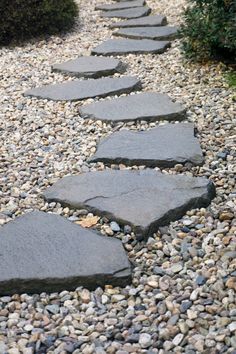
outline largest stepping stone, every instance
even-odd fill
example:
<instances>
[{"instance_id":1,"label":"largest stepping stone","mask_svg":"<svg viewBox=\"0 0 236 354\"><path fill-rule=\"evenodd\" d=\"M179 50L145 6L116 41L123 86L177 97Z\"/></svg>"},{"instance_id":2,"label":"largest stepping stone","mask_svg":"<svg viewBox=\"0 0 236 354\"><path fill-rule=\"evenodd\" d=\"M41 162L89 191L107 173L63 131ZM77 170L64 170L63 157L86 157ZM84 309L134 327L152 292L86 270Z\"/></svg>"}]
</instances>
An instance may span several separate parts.
<instances>
[{"instance_id":1,"label":"largest stepping stone","mask_svg":"<svg viewBox=\"0 0 236 354\"><path fill-rule=\"evenodd\" d=\"M141 40L127 39L111 39L104 42L96 47L91 51L92 55L102 55L106 56L115 55L138 54L160 54L166 51L169 46L170 48L170 42L166 41L158 41L145 39Z\"/></svg>"},{"instance_id":2,"label":"largest stepping stone","mask_svg":"<svg viewBox=\"0 0 236 354\"><path fill-rule=\"evenodd\" d=\"M135 27L148 27L159 26L163 26L167 24L167 21L166 16L160 15L154 15L152 16L143 17L141 18L133 19L122 21L117 22L109 25L110 28L116 28Z\"/></svg>"},{"instance_id":3,"label":"largest stepping stone","mask_svg":"<svg viewBox=\"0 0 236 354\"><path fill-rule=\"evenodd\" d=\"M69 75L79 77L94 78L98 78L104 76L112 75L117 72L122 73L125 71L125 65L118 60L113 58L109 58L90 56L82 57L59 64L55 64L51 67L53 72L60 72Z\"/></svg>"},{"instance_id":4,"label":"largest stepping stone","mask_svg":"<svg viewBox=\"0 0 236 354\"><path fill-rule=\"evenodd\" d=\"M215 195L215 189L213 183L206 179L201 177L195 178L182 175L165 175L159 172L151 170L137 171L124 170L120 171L109 170L100 172L91 172L75 176L66 177L60 180L53 186L48 189L44 194L45 199L49 202L53 201L58 202L73 209L85 208L92 212L112 220L116 220L120 225L131 225L131 226L139 239L147 238L157 231L157 227L167 225L172 221L176 220L183 216L188 210L195 208L206 207Z\"/></svg>"},{"instance_id":5,"label":"largest stepping stone","mask_svg":"<svg viewBox=\"0 0 236 354\"><path fill-rule=\"evenodd\" d=\"M126 93L130 93L132 91L141 89L141 83L137 78L133 77L122 77L120 78L104 78L93 80L95 79L81 81L77 80L59 84L47 85L37 88L32 89L26 92L24 96L31 96L43 99L50 99L56 101L62 100L63 101L72 101L81 100L89 98L100 97L105 97L111 95Z\"/></svg>"},{"instance_id":6,"label":"largest stepping stone","mask_svg":"<svg viewBox=\"0 0 236 354\"><path fill-rule=\"evenodd\" d=\"M97 5L95 8L95 10L109 11L125 9L131 8L142 7L146 4L145 0L135 0L133 1L126 1L114 4L105 4Z\"/></svg>"},{"instance_id":7,"label":"largest stepping stone","mask_svg":"<svg viewBox=\"0 0 236 354\"><path fill-rule=\"evenodd\" d=\"M32 212L7 224L0 229L1 266L0 279L0 295L6 294L23 293L31 293L52 292L64 290L73 290L79 286L84 286L91 289L108 284L119 286L127 285L130 281L131 273L130 265L127 258L121 242L115 239L104 237L76 225L60 216L41 212Z\"/></svg>"},{"instance_id":8,"label":"largest stepping stone","mask_svg":"<svg viewBox=\"0 0 236 354\"><path fill-rule=\"evenodd\" d=\"M116 122L121 121L125 122L130 121L144 120L149 121L156 121L165 119L170 121L175 120L182 120L186 118L186 110L178 103L172 102L168 95L160 93L146 92L147 93L142 93L114 99L102 101L86 105L80 108L79 112L82 118L90 118L110 122Z\"/></svg>"},{"instance_id":9,"label":"largest stepping stone","mask_svg":"<svg viewBox=\"0 0 236 354\"><path fill-rule=\"evenodd\" d=\"M123 28L118 31L113 33L113 35L127 38L136 39L143 39L164 40L169 40L177 38L178 34L178 30L177 27L172 26L162 26L160 27L141 27L127 28Z\"/></svg>"},{"instance_id":10,"label":"largest stepping stone","mask_svg":"<svg viewBox=\"0 0 236 354\"><path fill-rule=\"evenodd\" d=\"M117 164L122 163L129 166L136 165L145 165L151 167L173 167L176 163L184 164L188 162L194 165L202 165L203 161L203 157L199 142L194 135L194 126L190 123L180 123L178 124L167 124L163 126L157 127L148 131L140 132L135 132L127 130L116 132L109 137L101 141L99 145L96 153L90 160L90 162L96 162L100 161L109 164L115 163Z\"/></svg>"},{"instance_id":11,"label":"largest stepping stone","mask_svg":"<svg viewBox=\"0 0 236 354\"><path fill-rule=\"evenodd\" d=\"M102 16L100 17L109 18L115 18L128 19L132 19L141 17L146 16L151 13L151 9L145 6L143 7L139 7L135 8L118 10L106 11L100 15Z\"/></svg>"}]
</instances>

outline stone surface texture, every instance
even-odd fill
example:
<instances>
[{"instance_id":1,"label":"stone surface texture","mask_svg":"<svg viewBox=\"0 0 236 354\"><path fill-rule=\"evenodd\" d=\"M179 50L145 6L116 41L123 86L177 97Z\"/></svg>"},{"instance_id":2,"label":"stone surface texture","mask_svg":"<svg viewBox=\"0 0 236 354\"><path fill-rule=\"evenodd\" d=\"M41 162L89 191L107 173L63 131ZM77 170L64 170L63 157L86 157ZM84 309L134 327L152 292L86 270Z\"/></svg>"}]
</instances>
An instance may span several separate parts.
<instances>
[{"instance_id":1,"label":"stone surface texture","mask_svg":"<svg viewBox=\"0 0 236 354\"><path fill-rule=\"evenodd\" d=\"M122 73L125 71L125 65L118 60L113 58L109 58L90 56L86 56L84 57L80 57L76 59L67 61L59 64L55 64L51 67L53 72L60 72L69 75L79 77L94 78L98 78L104 76L112 75L117 72Z\"/></svg>"},{"instance_id":2,"label":"stone surface texture","mask_svg":"<svg viewBox=\"0 0 236 354\"><path fill-rule=\"evenodd\" d=\"M194 135L194 126L189 123L180 123L178 124L166 124L162 126L154 128L148 131L136 132L127 130L123 130L114 133L110 136L101 141L94 156L93 155L89 162L96 162L100 161L106 163L112 164L114 163L118 164L120 163L131 166L134 165L145 165L149 167L172 167L176 164L184 164L188 161L194 165L202 165L204 160L198 140Z\"/></svg>"},{"instance_id":3,"label":"stone surface texture","mask_svg":"<svg viewBox=\"0 0 236 354\"><path fill-rule=\"evenodd\" d=\"M124 93L128 93L134 90L137 90L141 88L141 83L137 78L133 77L123 77L119 78L105 78L86 80L78 80L44 86L32 89L26 92L25 91L25 96L29 96L36 97L42 99L49 99L57 101L59 100L64 101L71 101L82 100L87 98L100 97L106 97L106 96Z\"/></svg>"},{"instance_id":4,"label":"stone surface texture","mask_svg":"<svg viewBox=\"0 0 236 354\"><path fill-rule=\"evenodd\" d=\"M154 15L152 16L148 16L140 18L127 20L121 21L116 22L109 25L110 28L119 28L131 27L148 27L159 26L163 26L167 24L167 20L165 16L163 15Z\"/></svg>"},{"instance_id":5,"label":"stone surface texture","mask_svg":"<svg viewBox=\"0 0 236 354\"><path fill-rule=\"evenodd\" d=\"M168 95L159 93L147 92L145 93L135 94L130 96L117 98L110 100L106 100L86 105L80 108L80 115L84 118L90 118L100 120L113 122L120 121L134 121L138 120L155 121L164 119L169 121L174 120L182 120L186 118L185 109L178 103L172 102Z\"/></svg>"},{"instance_id":6,"label":"stone surface texture","mask_svg":"<svg viewBox=\"0 0 236 354\"><path fill-rule=\"evenodd\" d=\"M94 8L97 10L108 11L126 9L130 8L143 7L145 4L145 0L136 0L132 1L127 1L119 2L111 4L104 4L98 5Z\"/></svg>"},{"instance_id":7,"label":"stone surface texture","mask_svg":"<svg viewBox=\"0 0 236 354\"><path fill-rule=\"evenodd\" d=\"M150 14L151 10L149 7L145 6L141 7L139 7L127 9L120 10L104 11L101 15L101 17L108 18L114 18L129 19L133 19L142 17L146 16Z\"/></svg>"},{"instance_id":8,"label":"stone surface texture","mask_svg":"<svg viewBox=\"0 0 236 354\"><path fill-rule=\"evenodd\" d=\"M170 42L166 41L158 41L146 39L141 40L127 39L111 39L102 43L93 49L91 53L94 55L102 55L106 56L113 55L139 54L144 54L148 53L155 54L160 54L166 51L167 48L170 47Z\"/></svg>"},{"instance_id":9,"label":"stone surface texture","mask_svg":"<svg viewBox=\"0 0 236 354\"><path fill-rule=\"evenodd\" d=\"M96 233L76 225L60 216L53 214L48 214L41 212L32 212L18 218L14 221L5 225L0 230L1 266L0 279L0 295L6 294L28 292L32 293L36 292L40 293L44 291L56 291L66 289L74 289L81 285L89 288L93 288L107 284L124 285L129 281L131 273L130 266L121 242L117 240L101 236Z\"/></svg>"},{"instance_id":10,"label":"stone surface texture","mask_svg":"<svg viewBox=\"0 0 236 354\"><path fill-rule=\"evenodd\" d=\"M162 26L158 27L139 27L123 28L118 31L113 33L113 35L127 38L136 39L143 39L164 40L171 40L176 38L178 34L178 30L177 27L172 26Z\"/></svg>"},{"instance_id":11,"label":"stone surface texture","mask_svg":"<svg viewBox=\"0 0 236 354\"><path fill-rule=\"evenodd\" d=\"M148 169L143 171L114 171L90 172L75 176L66 177L60 180L54 185L46 190L43 197L48 201L58 202L65 206L69 206L74 209L80 209L87 208L92 212L116 221L121 224L126 225L131 225L137 236L141 238L147 238L155 232L159 226L168 225L170 222L178 219L185 214L187 210L194 208L207 206L215 195L214 185L205 178L196 178L178 175L165 175L157 171Z\"/></svg>"}]
</instances>

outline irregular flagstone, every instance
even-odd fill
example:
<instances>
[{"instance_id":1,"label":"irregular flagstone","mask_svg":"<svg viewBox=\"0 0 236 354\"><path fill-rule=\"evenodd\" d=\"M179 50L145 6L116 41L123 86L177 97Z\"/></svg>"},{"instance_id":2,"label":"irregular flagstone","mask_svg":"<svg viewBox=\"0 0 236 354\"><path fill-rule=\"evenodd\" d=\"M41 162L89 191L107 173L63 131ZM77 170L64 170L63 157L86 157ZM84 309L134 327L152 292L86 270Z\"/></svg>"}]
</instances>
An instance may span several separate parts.
<instances>
[{"instance_id":1,"label":"irregular flagstone","mask_svg":"<svg viewBox=\"0 0 236 354\"><path fill-rule=\"evenodd\" d=\"M163 226L183 216L188 210L207 206L215 195L215 191L213 183L206 179L201 177L195 178L182 175L166 175L154 170L149 169L141 171L122 170L122 171L109 170L97 172L90 172L75 176L66 177L60 180L54 185L47 190L44 194L45 199L50 202L54 201L70 207L74 209L85 208L92 212L116 221L122 225L131 225L139 239L146 238L154 233L159 226Z\"/></svg>"},{"instance_id":2,"label":"irregular flagstone","mask_svg":"<svg viewBox=\"0 0 236 354\"><path fill-rule=\"evenodd\" d=\"M138 120L155 121L164 119L169 121L174 120L182 120L186 118L186 113L184 108L178 103L172 102L168 95L160 93L148 92L138 94L97 102L83 106L79 111L82 118L90 118L109 122L124 121L134 121Z\"/></svg>"},{"instance_id":3,"label":"irregular flagstone","mask_svg":"<svg viewBox=\"0 0 236 354\"><path fill-rule=\"evenodd\" d=\"M91 288L108 284L121 285L125 285L130 281L131 273L130 265L127 258L121 242L115 239L104 237L76 225L60 216L41 212L32 212L11 222L0 228L1 269L0 276L0 294L29 293L53 292L65 289L72 290L80 286Z\"/></svg>"},{"instance_id":4,"label":"irregular flagstone","mask_svg":"<svg viewBox=\"0 0 236 354\"><path fill-rule=\"evenodd\" d=\"M115 18L132 19L141 17L146 16L151 12L151 9L149 7L145 6L141 7L127 9L117 10L107 11L101 14L101 17L111 18Z\"/></svg>"},{"instance_id":5,"label":"irregular flagstone","mask_svg":"<svg viewBox=\"0 0 236 354\"><path fill-rule=\"evenodd\" d=\"M167 21L166 16L160 15L154 15L152 16L148 16L140 18L127 20L123 21L116 22L109 25L110 28L135 27L140 27L140 26L144 27L163 26L167 24Z\"/></svg>"},{"instance_id":6,"label":"irregular flagstone","mask_svg":"<svg viewBox=\"0 0 236 354\"><path fill-rule=\"evenodd\" d=\"M177 27L163 26L159 27L139 27L127 28L123 28L118 31L113 33L113 35L118 36L129 38L138 39L145 39L162 40L166 40L175 39L178 35L178 31Z\"/></svg>"},{"instance_id":7,"label":"irregular flagstone","mask_svg":"<svg viewBox=\"0 0 236 354\"><path fill-rule=\"evenodd\" d=\"M154 128L148 131L136 132L127 130L123 130L114 133L107 138L101 141L95 154L90 160L90 162L95 162L99 161L110 164L117 163L117 164L122 163L130 166L135 165L145 165L151 167L171 167L178 163L184 164L189 162L195 165L202 165L203 161L203 157L199 142L194 135L194 126L190 123L180 123L178 124L168 124Z\"/></svg>"},{"instance_id":8,"label":"irregular flagstone","mask_svg":"<svg viewBox=\"0 0 236 354\"><path fill-rule=\"evenodd\" d=\"M109 11L116 10L132 8L141 7L145 5L146 4L145 0L136 0L132 1L125 1L113 4L105 4L97 5L95 8L95 10Z\"/></svg>"},{"instance_id":9,"label":"irregular flagstone","mask_svg":"<svg viewBox=\"0 0 236 354\"><path fill-rule=\"evenodd\" d=\"M139 54L151 53L154 54L160 54L166 51L170 46L170 42L166 41L158 41L145 39L141 40L127 39L111 39L102 43L93 49L91 53L93 55L102 55L106 56L113 55Z\"/></svg>"},{"instance_id":10,"label":"irregular flagstone","mask_svg":"<svg viewBox=\"0 0 236 354\"><path fill-rule=\"evenodd\" d=\"M122 73L125 71L125 65L118 60L113 58L109 58L90 56L82 57L59 64L52 65L52 71L56 72L60 72L65 74L74 76L78 77L97 78L104 76L112 75L117 72Z\"/></svg>"},{"instance_id":11,"label":"irregular flagstone","mask_svg":"<svg viewBox=\"0 0 236 354\"><path fill-rule=\"evenodd\" d=\"M101 97L105 97L109 95L128 93L134 90L137 90L141 88L141 83L137 78L133 77L123 77L119 78L104 78L93 80L95 79L81 81L77 80L58 84L48 85L32 89L26 92L24 96L32 96L37 97L43 99L60 100L69 101L82 100L88 98Z\"/></svg>"}]
</instances>

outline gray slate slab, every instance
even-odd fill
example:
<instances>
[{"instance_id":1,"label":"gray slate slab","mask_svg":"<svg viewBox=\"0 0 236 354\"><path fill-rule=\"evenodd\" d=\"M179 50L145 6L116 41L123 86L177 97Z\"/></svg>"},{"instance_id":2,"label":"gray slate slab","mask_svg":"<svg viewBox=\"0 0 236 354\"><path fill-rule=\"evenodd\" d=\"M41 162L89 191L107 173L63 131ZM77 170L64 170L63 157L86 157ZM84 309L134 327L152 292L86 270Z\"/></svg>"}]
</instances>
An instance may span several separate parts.
<instances>
[{"instance_id":1,"label":"gray slate slab","mask_svg":"<svg viewBox=\"0 0 236 354\"><path fill-rule=\"evenodd\" d=\"M194 135L194 126L190 123L181 123L177 124L166 124L162 126L154 128L148 131L136 132L127 130L123 130L114 133L107 138L101 141L94 156L93 155L89 162L97 162L99 161L110 164L115 163L117 164L122 163L130 166L135 165L145 165L151 167L171 167L178 163L184 164L189 162L195 165L202 165L203 161L203 155L198 140Z\"/></svg>"},{"instance_id":2,"label":"gray slate slab","mask_svg":"<svg viewBox=\"0 0 236 354\"><path fill-rule=\"evenodd\" d=\"M72 290L79 286L84 286L90 289L107 284L125 285L129 282L131 275L130 265L127 258L121 242L115 239L104 237L74 224L60 216L41 212L32 212L11 222L0 228L1 271L0 274L0 295L6 294L23 293L27 292L31 293L52 292L64 290Z\"/></svg>"},{"instance_id":3,"label":"gray slate slab","mask_svg":"<svg viewBox=\"0 0 236 354\"><path fill-rule=\"evenodd\" d=\"M109 122L124 121L134 121L138 120L155 121L166 119L170 121L175 120L182 120L186 118L186 113L184 108L178 103L172 102L168 95L159 93L149 92L143 93L97 102L80 107L80 115L84 118L90 118Z\"/></svg>"},{"instance_id":4,"label":"gray slate slab","mask_svg":"<svg viewBox=\"0 0 236 354\"><path fill-rule=\"evenodd\" d=\"M215 195L214 185L208 180L201 177L195 178L182 175L165 175L154 170L149 169L144 171L118 170L108 170L100 172L90 172L76 176L71 176L63 178L45 192L44 196L47 201L55 201L75 209L86 208L92 212L116 221L121 225L131 225L139 239L146 238L154 233L159 226L167 225L172 221L179 219L190 209L207 206Z\"/></svg>"},{"instance_id":5,"label":"gray slate slab","mask_svg":"<svg viewBox=\"0 0 236 354\"><path fill-rule=\"evenodd\" d=\"M52 66L52 71L56 72L60 72L69 75L79 77L94 78L98 78L104 76L112 75L117 72L122 73L125 71L125 65L118 60L113 58L109 58L90 56L80 57L74 60L70 60L66 62L60 64L56 64Z\"/></svg>"},{"instance_id":6,"label":"gray slate slab","mask_svg":"<svg viewBox=\"0 0 236 354\"><path fill-rule=\"evenodd\" d=\"M140 26L144 27L163 26L167 24L167 21L166 16L160 15L155 15L151 16L148 16L140 18L127 20L123 21L116 22L108 26L111 28L116 28L135 27L140 27Z\"/></svg>"},{"instance_id":7,"label":"gray slate slab","mask_svg":"<svg viewBox=\"0 0 236 354\"><path fill-rule=\"evenodd\" d=\"M86 80L82 81L76 80L58 84L48 85L32 89L26 92L24 96L30 96L37 97L43 99L49 99L57 101L59 100L66 101L71 101L82 100L88 98L101 97L105 97L109 95L113 95L117 94L128 93L134 90L137 90L141 88L141 83L137 78L133 77L123 77L119 78L106 78Z\"/></svg>"},{"instance_id":8,"label":"gray slate slab","mask_svg":"<svg viewBox=\"0 0 236 354\"><path fill-rule=\"evenodd\" d=\"M108 18L114 18L131 19L138 18L149 15L151 11L151 10L149 7L145 6L141 7L133 8L128 9L107 11L101 14L101 17Z\"/></svg>"},{"instance_id":9,"label":"gray slate slab","mask_svg":"<svg viewBox=\"0 0 236 354\"><path fill-rule=\"evenodd\" d=\"M172 26L162 26L158 27L141 27L123 28L118 31L113 33L113 35L127 38L136 39L143 39L164 40L169 40L177 38L178 34L178 30L177 27Z\"/></svg>"},{"instance_id":10,"label":"gray slate slab","mask_svg":"<svg viewBox=\"0 0 236 354\"><path fill-rule=\"evenodd\" d=\"M145 5L145 0L136 0L132 1L126 1L110 4L105 4L97 5L95 8L95 10L109 11L115 10L118 10L132 8L141 7Z\"/></svg>"},{"instance_id":11,"label":"gray slate slab","mask_svg":"<svg viewBox=\"0 0 236 354\"><path fill-rule=\"evenodd\" d=\"M170 46L170 42L166 41L158 41L146 39L141 40L127 39L111 39L102 43L93 49L91 53L93 55L102 55L106 56L113 55L139 54L151 53L154 54L160 54L166 51Z\"/></svg>"}]
</instances>

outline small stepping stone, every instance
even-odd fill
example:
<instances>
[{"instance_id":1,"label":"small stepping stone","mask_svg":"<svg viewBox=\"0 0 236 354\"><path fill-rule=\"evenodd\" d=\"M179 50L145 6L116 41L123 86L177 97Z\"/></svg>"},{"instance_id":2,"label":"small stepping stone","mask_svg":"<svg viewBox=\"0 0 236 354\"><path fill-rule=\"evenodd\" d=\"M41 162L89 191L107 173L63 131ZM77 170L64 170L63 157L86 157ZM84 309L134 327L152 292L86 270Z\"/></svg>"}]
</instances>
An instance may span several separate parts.
<instances>
[{"instance_id":1,"label":"small stepping stone","mask_svg":"<svg viewBox=\"0 0 236 354\"><path fill-rule=\"evenodd\" d=\"M52 66L52 71L56 72L60 72L69 75L79 77L94 78L98 78L104 76L112 75L117 72L122 73L125 71L125 66L119 60L111 58L98 57L92 56L86 57L80 57L74 60L70 60L66 62L60 64L56 64Z\"/></svg>"},{"instance_id":2,"label":"small stepping stone","mask_svg":"<svg viewBox=\"0 0 236 354\"><path fill-rule=\"evenodd\" d=\"M31 212L11 222L0 228L1 269L0 276L0 295L20 293L30 293L53 292L64 290L73 290L80 286L93 289L99 286L104 286L107 284L112 284L116 286L124 286L130 281L131 275L130 265L121 242L116 239L104 237L76 225L60 216L53 214L48 214L41 212Z\"/></svg>"},{"instance_id":3,"label":"small stepping stone","mask_svg":"<svg viewBox=\"0 0 236 354\"><path fill-rule=\"evenodd\" d=\"M146 27L163 26L167 24L167 21L166 16L160 15L152 15L154 16L149 16L136 19L121 21L112 24L108 27L112 28L138 27L143 26L141 27Z\"/></svg>"},{"instance_id":4,"label":"small stepping stone","mask_svg":"<svg viewBox=\"0 0 236 354\"><path fill-rule=\"evenodd\" d=\"M215 188L211 181L201 177L196 178L183 175L166 175L154 170L149 169L141 171L122 170L122 171L109 170L97 172L90 172L75 176L66 177L60 180L54 185L47 190L44 194L45 199L49 202L54 201L70 207L74 209L86 208L92 212L117 222L121 225L130 225L136 233L139 239L147 238L157 231L158 227L167 225L172 221L179 219L189 210L193 208L199 208L207 206L215 195Z\"/></svg>"},{"instance_id":5,"label":"small stepping stone","mask_svg":"<svg viewBox=\"0 0 236 354\"><path fill-rule=\"evenodd\" d=\"M126 1L114 4L102 4L95 7L95 10L110 11L114 10L118 10L132 8L141 7L145 5L145 0L135 0L133 1Z\"/></svg>"},{"instance_id":6,"label":"small stepping stone","mask_svg":"<svg viewBox=\"0 0 236 354\"><path fill-rule=\"evenodd\" d=\"M98 147L96 154L90 159L90 162L96 162L100 161L106 163L113 164L113 163L117 164L121 163L129 166L136 165L145 165L149 167L173 167L176 163L184 164L188 161L194 165L202 165L203 161L203 157L199 142L194 135L194 128L193 124L187 123L180 123L178 124L168 124L154 128L148 131L136 132L127 130L123 130L114 133L106 139L102 140Z\"/></svg>"},{"instance_id":7,"label":"small stepping stone","mask_svg":"<svg viewBox=\"0 0 236 354\"><path fill-rule=\"evenodd\" d=\"M71 81L59 84L47 85L27 91L24 95L29 96L37 97L43 99L50 99L56 101L60 100L65 101L71 101L82 100L88 98L101 97L105 97L111 95L126 93L130 93L132 91L141 89L141 83L137 78L133 77L123 77L119 78L104 78L93 80L95 79L81 81L77 80L75 81Z\"/></svg>"},{"instance_id":8,"label":"small stepping stone","mask_svg":"<svg viewBox=\"0 0 236 354\"><path fill-rule=\"evenodd\" d=\"M141 27L127 28L123 28L118 31L113 33L113 35L118 36L134 39L143 39L164 40L169 40L177 38L178 34L178 30L177 27L163 26L159 27Z\"/></svg>"},{"instance_id":9,"label":"small stepping stone","mask_svg":"<svg viewBox=\"0 0 236 354\"><path fill-rule=\"evenodd\" d=\"M146 92L139 94L131 95L110 100L102 101L86 105L80 108L80 113L81 117L111 122L124 121L122 122L130 121L143 120L150 121L167 120L171 121L176 120L182 120L186 118L186 113L184 108L178 103L172 102L168 95L160 93Z\"/></svg>"},{"instance_id":10,"label":"small stepping stone","mask_svg":"<svg viewBox=\"0 0 236 354\"><path fill-rule=\"evenodd\" d=\"M115 18L132 19L141 17L146 16L151 12L151 9L145 6L144 7L140 7L128 9L107 11L101 14L101 17L108 18Z\"/></svg>"},{"instance_id":11,"label":"small stepping stone","mask_svg":"<svg viewBox=\"0 0 236 354\"><path fill-rule=\"evenodd\" d=\"M111 39L104 42L93 49L91 53L93 55L102 55L106 56L113 55L139 54L160 54L166 51L170 46L170 42L166 41L157 41L145 39L141 40L127 39Z\"/></svg>"}]
</instances>

